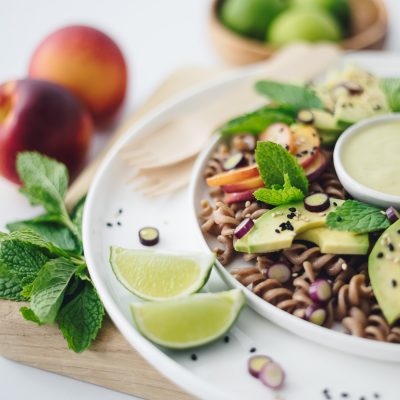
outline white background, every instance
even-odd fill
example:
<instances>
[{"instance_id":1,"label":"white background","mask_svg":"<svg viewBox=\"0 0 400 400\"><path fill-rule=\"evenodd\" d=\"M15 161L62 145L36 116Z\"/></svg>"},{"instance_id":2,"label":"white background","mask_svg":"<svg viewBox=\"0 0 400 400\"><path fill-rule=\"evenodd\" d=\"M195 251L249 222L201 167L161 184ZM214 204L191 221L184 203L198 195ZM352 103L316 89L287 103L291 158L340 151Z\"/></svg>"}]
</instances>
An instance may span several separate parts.
<instances>
[{"instance_id":1,"label":"white background","mask_svg":"<svg viewBox=\"0 0 400 400\"><path fill-rule=\"evenodd\" d=\"M22 78L25 74L31 53L40 40L51 31L63 25L81 23L97 26L110 34L120 45L126 57L130 74L128 97L121 118L133 112L152 92L171 71L185 65L214 65L222 63L209 42L207 20L210 0L17 0L0 0L0 82L14 78ZM35 399L46 400L86 399L107 400L117 400L132 399L132 397L14 363L0 357L0 399L9 400ZM0 178L0 228L8 220L24 218L29 212L29 208L22 198L15 202L15 195L7 183ZM400 2L396 0L386 0L389 11L390 23L390 30L386 46L387 50L400 51ZM107 134L103 133L97 139L92 152L97 152L99 147L107 140Z\"/></svg>"}]
</instances>

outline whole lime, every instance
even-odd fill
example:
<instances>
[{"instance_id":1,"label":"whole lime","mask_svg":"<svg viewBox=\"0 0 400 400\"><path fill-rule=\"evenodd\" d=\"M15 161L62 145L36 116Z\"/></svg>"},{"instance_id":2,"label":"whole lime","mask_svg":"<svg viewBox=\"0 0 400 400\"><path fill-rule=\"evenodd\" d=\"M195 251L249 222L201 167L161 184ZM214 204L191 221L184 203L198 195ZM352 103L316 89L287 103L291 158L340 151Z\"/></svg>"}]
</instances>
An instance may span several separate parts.
<instances>
[{"instance_id":1,"label":"whole lime","mask_svg":"<svg viewBox=\"0 0 400 400\"><path fill-rule=\"evenodd\" d=\"M273 21L267 34L267 41L275 45L279 46L298 41L307 41L311 42L326 41L331 41L335 42L341 40L341 30L339 25L331 15L325 11L319 9L297 8L293 8L283 13Z\"/></svg>"},{"instance_id":2,"label":"whole lime","mask_svg":"<svg viewBox=\"0 0 400 400\"><path fill-rule=\"evenodd\" d=\"M276 16L287 8L290 0L224 0L220 10L220 17L225 26L238 33L247 36L259 39L264 39L267 30L271 22Z\"/></svg>"},{"instance_id":3,"label":"whole lime","mask_svg":"<svg viewBox=\"0 0 400 400\"><path fill-rule=\"evenodd\" d=\"M341 25L344 30L348 31L350 27L351 19L351 9L348 0L292 0L292 4L295 6L306 7L321 8L330 13Z\"/></svg>"}]
</instances>

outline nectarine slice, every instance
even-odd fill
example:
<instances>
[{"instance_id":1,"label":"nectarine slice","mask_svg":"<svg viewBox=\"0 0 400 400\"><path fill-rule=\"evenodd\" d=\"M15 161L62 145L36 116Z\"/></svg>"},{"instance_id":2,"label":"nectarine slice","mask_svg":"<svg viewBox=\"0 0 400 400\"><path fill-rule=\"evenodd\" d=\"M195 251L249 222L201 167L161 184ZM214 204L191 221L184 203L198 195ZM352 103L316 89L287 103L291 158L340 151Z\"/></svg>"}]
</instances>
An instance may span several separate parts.
<instances>
[{"instance_id":1,"label":"nectarine slice","mask_svg":"<svg viewBox=\"0 0 400 400\"><path fill-rule=\"evenodd\" d=\"M310 182L314 181L319 178L321 174L325 171L328 165L328 158L326 154L320 151L317 151L317 156L312 163L308 165L305 169L305 172L307 177Z\"/></svg>"},{"instance_id":2,"label":"nectarine slice","mask_svg":"<svg viewBox=\"0 0 400 400\"><path fill-rule=\"evenodd\" d=\"M295 141L293 133L287 124L281 123L274 123L267 128L260 136L259 139L262 141L268 141L273 142L280 145L293 154L295 151Z\"/></svg>"},{"instance_id":3,"label":"nectarine slice","mask_svg":"<svg viewBox=\"0 0 400 400\"><path fill-rule=\"evenodd\" d=\"M259 172L256 164L253 165L236 169L218 174L206 179L207 184L210 186L220 186L240 182L245 180L251 178L259 176Z\"/></svg>"},{"instance_id":4,"label":"nectarine slice","mask_svg":"<svg viewBox=\"0 0 400 400\"><path fill-rule=\"evenodd\" d=\"M239 192L251 189L255 189L260 188L265 186L263 181L261 177L257 176L249 179L244 180L240 182L231 184L224 185L222 186L222 190L226 193L230 193Z\"/></svg>"},{"instance_id":5,"label":"nectarine slice","mask_svg":"<svg viewBox=\"0 0 400 400\"><path fill-rule=\"evenodd\" d=\"M316 130L311 126L306 125L297 127L294 131L294 137L296 149L295 155L300 165L305 168L313 162L317 156L320 145L320 138Z\"/></svg>"}]
</instances>

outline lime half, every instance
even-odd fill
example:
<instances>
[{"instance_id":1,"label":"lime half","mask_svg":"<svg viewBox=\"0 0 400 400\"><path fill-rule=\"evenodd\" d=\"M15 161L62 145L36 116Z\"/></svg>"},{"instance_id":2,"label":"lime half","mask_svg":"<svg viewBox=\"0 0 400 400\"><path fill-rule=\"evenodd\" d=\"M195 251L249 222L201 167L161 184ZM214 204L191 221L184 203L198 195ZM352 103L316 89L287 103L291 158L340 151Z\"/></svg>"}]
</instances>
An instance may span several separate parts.
<instances>
[{"instance_id":1,"label":"lime half","mask_svg":"<svg viewBox=\"0 0 400 400\"><path fill-rule=\"evenodd\" d=\"M236 320L245 302L243 294L239 289L216 293L200 293L180 299L163 302L151 303L132 304L131 309L134 320L140 332L148 339L164 347L178 349L190 348L206 344L222 336Z\"/></svg>"},{"instance_id":2,"label":"lime half","mask_svg":"<svg viewBox=\"0 0 400 400\"><path fill-rule=\"evenodd\" d=\"M111 247L110 254L110 262L114 272L119 281L130 291L139 297L148 300L163 300L180 298L198 291L202 288L208 279L210 272L215 261L215 255L211 253L188 253L182 252L176 253L147 250L132 250L119 247Z\"/></svg>"}]
</instances>

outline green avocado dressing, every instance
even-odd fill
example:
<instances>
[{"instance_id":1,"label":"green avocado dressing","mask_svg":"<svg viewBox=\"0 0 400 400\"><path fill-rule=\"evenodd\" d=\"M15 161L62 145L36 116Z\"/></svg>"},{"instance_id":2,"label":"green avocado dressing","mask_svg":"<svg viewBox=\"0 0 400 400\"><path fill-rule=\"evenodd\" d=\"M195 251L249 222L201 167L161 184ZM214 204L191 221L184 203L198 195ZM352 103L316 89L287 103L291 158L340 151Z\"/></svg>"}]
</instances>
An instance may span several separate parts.
<instances>
[{"instance_id":1,"label":"green avocado dressing","mask_svg":"<svg viewBox=\"0 0 400 400\"><path fill-rule=\"evenodd\" d=\"M388 194L400 196L400 121L384 121L386 122L377 123L360 130L349 138L343 148L342 157L343 166L351 177L363 185L380 192Z\"/></svg>"}]
</instances>

